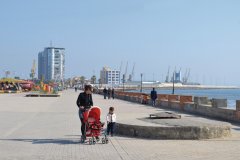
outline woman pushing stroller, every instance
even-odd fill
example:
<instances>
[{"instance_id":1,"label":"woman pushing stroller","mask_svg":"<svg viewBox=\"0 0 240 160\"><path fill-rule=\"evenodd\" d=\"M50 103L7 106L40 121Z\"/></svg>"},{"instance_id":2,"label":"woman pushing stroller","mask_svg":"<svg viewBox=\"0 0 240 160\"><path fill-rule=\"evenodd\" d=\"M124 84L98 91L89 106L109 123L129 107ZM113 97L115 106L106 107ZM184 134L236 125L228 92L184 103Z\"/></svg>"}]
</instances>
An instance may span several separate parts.
<instances>
[{"instance_id":1,"label":"woman pushing stroller","mask_svg":"<svg viewBox=\"0 0 240 160\"><path fill-rule=\"evenodd\" d=\"M82 139L85 140L86 138L86 123L84 121L84 112L88 110L93 106L92 93L92 86L90 85L85 85L84 92L80 93L77 100L77 105L79 109L79 117L81 121L81 127ZM95 138L98 140L98 137Z\"/></svg>"}]
</instances>

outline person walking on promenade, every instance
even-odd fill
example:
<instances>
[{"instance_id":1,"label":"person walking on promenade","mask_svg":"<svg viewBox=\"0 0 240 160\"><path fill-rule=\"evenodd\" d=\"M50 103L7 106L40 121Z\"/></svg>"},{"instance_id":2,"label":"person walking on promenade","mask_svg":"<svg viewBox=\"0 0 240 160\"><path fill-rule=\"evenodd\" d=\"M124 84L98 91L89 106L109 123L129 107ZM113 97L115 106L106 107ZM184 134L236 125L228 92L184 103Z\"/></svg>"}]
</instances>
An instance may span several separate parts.
<instances>
[{"instance_id":1,"label":"person walking on promenade","mask_svg":"<svg viewBox=\"0 0 240 160\"><path fill-rule=\"evenodd\" d=\"M107 120L107 134L108 136L110 132L112 137L114 134L115 125L116 121L116 114L114 112L114 107L110 107L109 109L109 113L108 113L106 118Z\"/></svg>"},{"instance_id":2,"label":"person walking on promenade","mask_svg":"<svg viewBox=\"0 0 240 160\"><path fill-rule=\"evenodd\" d=\"M151 94L152 106L155 106L156 105L157 93L155 90L155 88L153 88L153 91L152 89Z\"/></svg>"},{"instance_id":3,"label":"person walking on promenade","mask_svg":"<svg viewBox=\"0 0 240 160\"><path fill-rule=\"evenodd\" d=\"M112 98L115 99L115 91L113 87L112 92Z\"/></svg>"},{"instance_id":4,"label":"person walking on promenade","mask_svg":"<svg viewBox=\"0 0 240 160\"><path fill-rule=\"evenodd\" d=\"M77 92L77 86L75 86L75 92Z\"/></svg>"},{"instance_id":5,"label":"person walking on promenade","mask_svg":"<svg viewBox=\"0 0 240 160\"><path fill-rule=\"evenodd\" d=\"M84 119L83 115L85 111L89 109L93 106L92 93L92 86L90 85L85 85L84 92L80 93L77 100L77 105L79 109L79 117L81 121L81 127L82 139L85 140L86 138L85 132L86 126L85 126L86 124L84 123Z\"/></svg>"},{"instance_id":6,"label":"person walking on promenade","mask_svg":"<svg viewBox=\"0 0 240 160\"><path fill-rule=\"evenodd\" d=\"M111 97L111 89L109 88L107 92L108 96L108 99L112 98Z\"/></svg>"},{"instance_id":7,"label":"person walking on promenade","mask_svg":"<svg viewBox=\"0 0 240 160\"><path fill-rule=\"evenodd\" d=\"M107 96L107 92L108 92L106 88L106 86L103 91L104 97L105 100Z\"/></svg>"}]
</instances>

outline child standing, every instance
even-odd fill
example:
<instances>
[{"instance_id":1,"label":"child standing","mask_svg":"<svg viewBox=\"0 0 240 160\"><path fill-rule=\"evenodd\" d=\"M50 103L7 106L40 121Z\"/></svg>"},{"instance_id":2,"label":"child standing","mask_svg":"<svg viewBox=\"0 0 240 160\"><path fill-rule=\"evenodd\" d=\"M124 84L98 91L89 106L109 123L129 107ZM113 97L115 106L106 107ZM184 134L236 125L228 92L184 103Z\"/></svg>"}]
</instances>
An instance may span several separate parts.
<instances>
[{"instance_id":1,"label":"child standing","mask_svg":"<svg viewBox=\"0 0 240 160\"><path fill-rule=\"evenodd\" d=\"M111 134L112 137L114 133L114 131L116 120L116 114L114 112L114 107L110 107L109 109L109 113L107 115L107 134L108 136L110 132Z\"/></svg>"}]
</instances>

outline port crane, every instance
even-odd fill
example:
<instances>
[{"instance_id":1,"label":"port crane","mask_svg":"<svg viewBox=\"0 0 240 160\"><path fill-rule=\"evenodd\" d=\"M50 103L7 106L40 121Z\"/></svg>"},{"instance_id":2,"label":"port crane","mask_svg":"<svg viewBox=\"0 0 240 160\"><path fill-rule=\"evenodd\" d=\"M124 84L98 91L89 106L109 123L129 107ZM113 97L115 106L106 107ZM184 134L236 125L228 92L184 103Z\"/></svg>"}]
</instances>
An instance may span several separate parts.
<instances>
[{"instance_id":1,"label":"port crane","mask_svg":"<svg viewBox=\"0 0 240 160\"><path fill-rule=\"evenodd\" d=\"M31 70L30 76L32 80L35 78L36 70L36 61L34 59L33 62Z\"/></svg>"}]
</instances>

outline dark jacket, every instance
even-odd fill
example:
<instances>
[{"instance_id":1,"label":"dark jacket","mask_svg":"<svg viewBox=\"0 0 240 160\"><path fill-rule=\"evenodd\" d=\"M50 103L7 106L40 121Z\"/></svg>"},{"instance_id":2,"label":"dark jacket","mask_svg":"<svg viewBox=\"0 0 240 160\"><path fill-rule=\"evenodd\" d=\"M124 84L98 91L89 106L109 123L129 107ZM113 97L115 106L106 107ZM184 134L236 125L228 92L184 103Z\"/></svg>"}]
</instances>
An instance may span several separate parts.
<instances>
[{"instance_id":1,"label":"dark jacket","mask_svg":"<svg viewBox=\"0 0 240 160\"><path fill-rule=\"evenodd\" d=\"M112 89L108 89L107 92L108 95L110 95L112 91L110 90Z\"/></svg>"},{"instance_id":2,"label":"dark jacket","mask_svg":"<svg viewBox=\"0 0 240 160\"><path fill-rule=\"evenodd\" d=\"M83 92L79 94L77 101L77 105L78 107L82 106L85 108L83 109L91 108L92 105L93 107L93 102L91 93L90 95L89 95L84 92Z\"/></svg>"},{"instance_id":3,"label":"dark jacket","mask_svg":"<svg viewBox=\"0 0 240 160\"><path fill-rule=\"evenodd\" d=\"M108 92L106 88L103 90L104 95L105 94L107 94L107 92Z\"/></svg>"},{"instance_id":4,"label":"dark jacket","mask_svg":"<svg viewBox=\"0 0 240 160\"><path fill-rule=\"evenodd\" d=\"M151 90L151 99L156 100L157 98L157 93L154 89L152 92Z\"/></svg>"}]
</instances>

